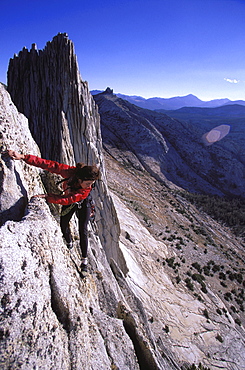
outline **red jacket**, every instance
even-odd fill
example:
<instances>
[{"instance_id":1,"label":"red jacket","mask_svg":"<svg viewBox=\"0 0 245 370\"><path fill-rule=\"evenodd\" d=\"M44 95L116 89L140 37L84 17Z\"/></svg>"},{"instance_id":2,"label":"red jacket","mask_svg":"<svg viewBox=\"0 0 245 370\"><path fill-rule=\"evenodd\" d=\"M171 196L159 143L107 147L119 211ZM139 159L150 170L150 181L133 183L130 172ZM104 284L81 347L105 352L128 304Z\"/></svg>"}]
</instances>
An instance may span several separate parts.
<instances>
[{"instance_id":1,"label":"red jacket","mask_svg":"<svg viewBox=\"0 0 245 370\"><path fill-rule=\"evenodd\" d=\"M76 168L75 166L71 166L64 164L59 163L54 161L43 159L39 157L31 155L25 155L24 161L28 164L47 170L52 173L58 174L65 178L68 178L74 175ZM68 205L86 199L93 187L91 187L84 189L80 188L76 190L66 189L64 194L62 195L53 194L49 193L45 199L50 203L54 203L64 205ZM67 182L63 182L65 189L67 186Z\"/></svg>"}]
</instances>

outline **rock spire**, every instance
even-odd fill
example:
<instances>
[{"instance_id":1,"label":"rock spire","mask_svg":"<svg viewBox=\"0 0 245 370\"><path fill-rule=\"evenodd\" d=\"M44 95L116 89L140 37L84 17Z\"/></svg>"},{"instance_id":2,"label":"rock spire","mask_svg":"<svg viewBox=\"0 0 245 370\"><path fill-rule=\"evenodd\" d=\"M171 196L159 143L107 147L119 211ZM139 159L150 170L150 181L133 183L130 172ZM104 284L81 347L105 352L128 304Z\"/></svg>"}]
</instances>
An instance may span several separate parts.
<instances>
[{"instance_id":1,"label":"rock spire","mask_svg":"<svg viewBox=\"0 0 245 370\"><path fill-rule=\"evenodd\" d=\"M96 188L97 220L100 236L109 259L113 257L123 268L123 260L118 245L119 226L116 220L116 214L107 189L105 170L102 152L102 143L100 129L100 120L97 107L89 91L87 82L82 81L73 44L66 33L60 33L47 43L44 50L37 50L35 43L29 52L26 47L10 60L8 72L8 90L18 110L28 118L30 130L44 158L58 161L63 163L72 164L76 162L83 162L90 165L94 163L100 166L101 178ZM50 175L45 185L50 189Z\"/></svg>"},{"instance_id":2,"label":"rock spire","mask_svg":"<svg viewBox=\"0 0 245 370\"><path fill-rule=\"evenodd\" d=\"M87 82L82 81L79 71L73 43L66 34L57 34L52 41L47 43L44 50L38 50L34 43L30 51L25 48L10 60L8 72L8 90L18 110L28 118L31 132L39 147L42 155L49 159L69 162L73 161L100 162L101 142L98 112L94 102L89 93Z\"/></svg>"}]
</instances>

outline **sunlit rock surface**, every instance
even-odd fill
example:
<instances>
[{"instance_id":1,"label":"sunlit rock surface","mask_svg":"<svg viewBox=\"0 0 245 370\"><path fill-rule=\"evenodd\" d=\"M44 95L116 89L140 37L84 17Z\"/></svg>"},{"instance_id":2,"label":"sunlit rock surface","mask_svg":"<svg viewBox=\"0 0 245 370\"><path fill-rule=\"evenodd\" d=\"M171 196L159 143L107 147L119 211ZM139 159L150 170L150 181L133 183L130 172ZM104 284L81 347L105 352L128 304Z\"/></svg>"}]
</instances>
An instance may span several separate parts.
<instances>
[{"instance_id":1,"label":"sunlit rock surface","mask_svg":"<svg viewBox=\"0 0 245 370\"><path fill-rule=\"evenodd\" d=\"M3 153L1 159L2 177L1 210L5 215L0 231L1 303L1 369L17 368L30 369L36 368L89 369L113 368L138 369L138 364L133 344L125 330L123 316L119 317L118 312L123 310L130 318L132 313L115 280L98 237L91 230L89 261L90 259L90 275L83 281L79 275L80 257L76 246L70 253L64 243L58 223L51 214L48 205L42 200L30 196L44 191L39 174L40 170L29 166L21 161L13 161ZM20 152L24 150L38 154L38 149L29 132L26 118L18 113L4 88L1 84L1 118L2 148L12 148ZM7 213L8 207L22 210L18 220L15 219L15 212ZM25 203L18 202L23 196L24 192ZM13 202L6 202L8 198ZM12 199L11 193L16 197Z\"/></svg>"}]
</instances>

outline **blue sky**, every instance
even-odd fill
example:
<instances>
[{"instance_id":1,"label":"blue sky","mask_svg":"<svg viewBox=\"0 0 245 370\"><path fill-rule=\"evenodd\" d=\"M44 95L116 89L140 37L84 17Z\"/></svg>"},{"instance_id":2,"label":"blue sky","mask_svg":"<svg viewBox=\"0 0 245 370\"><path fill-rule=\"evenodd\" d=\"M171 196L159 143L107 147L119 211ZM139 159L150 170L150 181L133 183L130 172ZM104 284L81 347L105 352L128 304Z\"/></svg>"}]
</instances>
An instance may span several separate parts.
<instances>
[{"instance_id":1,"label":"blue sky","mask_svg":"<svg viewBox=\"0 0 245 370\"><path fill-rule=\"evenodd\" d=\"M29 49L34 42L40 50L59 32L66 32L74 43L82 79L88 81L90 90L98 89L103 90L109 86L114 92L145 97L162 97L183 96L191 93L203 100L208 100L225 97L232 100L245 99L245 0L81 0L60 1L44 0L1 0L0 45L1 49L0 70L0 81L6 83L6 76L9 60L25 46Z\"/></svg>"}]
</instances>

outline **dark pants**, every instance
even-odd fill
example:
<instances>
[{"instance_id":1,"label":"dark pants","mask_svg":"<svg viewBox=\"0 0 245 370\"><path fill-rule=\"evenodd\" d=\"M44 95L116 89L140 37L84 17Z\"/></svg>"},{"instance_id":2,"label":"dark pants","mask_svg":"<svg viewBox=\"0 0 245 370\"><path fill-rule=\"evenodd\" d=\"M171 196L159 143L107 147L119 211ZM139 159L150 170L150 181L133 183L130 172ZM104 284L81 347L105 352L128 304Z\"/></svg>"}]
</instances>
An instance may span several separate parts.
<instances>
[{"instance_id":1,"label":"dark pants","mask_svg":"<svg viewBox=\"0 0 245 370\"><path fill-rule=\"evenodd\" d=\"M67 243L72 242L71 232L70 230L69 223L74 212L78 218L80 245L82 257L86 258L88 249L88 231L87 229L90 218L91 210L91 196L89 195L83 202L81 205L76 204L68 213L60 218L60 224L63 235ZM70 206L63 206L62 211L68 207Z\"/></svg>"}]
</instances>

